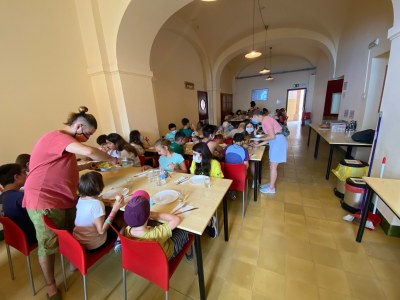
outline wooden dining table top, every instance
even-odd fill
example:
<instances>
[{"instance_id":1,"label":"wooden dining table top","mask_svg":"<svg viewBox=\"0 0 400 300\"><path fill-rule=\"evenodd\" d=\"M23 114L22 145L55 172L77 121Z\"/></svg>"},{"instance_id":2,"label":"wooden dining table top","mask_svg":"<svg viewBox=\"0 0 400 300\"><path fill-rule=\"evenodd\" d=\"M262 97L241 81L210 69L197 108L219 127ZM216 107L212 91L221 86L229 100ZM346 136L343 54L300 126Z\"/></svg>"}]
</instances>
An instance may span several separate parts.
<instances>
[{"instance_id":1,"label":"wooden dining table top","mask_svg":"<svg viewBox=\"0 0 400 300\"><path fill-rule=\"evenodd\" d=\"M171 172L166 184L158 187L155 182L149 182L146 171L143 172L140 167L130 167L119 170L110 172L102 172L105 187L103 193L107 192L111 189L125 187L129 189L129 196L137 190L145 190L152 196L159 192L167 190L174 190L188 197L184 200L192 206L198 209L179 215L182 220L178 227L179 228L195 234L201 235L204 231L210 219L217 209L223 199L233 180L220 178L211 178L211 187L207 188L202 184L192 184L189 180L181 184L177 184L178 179L184 177L190 178L196 175L184 173ZM151 207L151 211L169 213L178 205L179 199L169 204L164 205L156 204Z\"/></svg>"}]
</instances>

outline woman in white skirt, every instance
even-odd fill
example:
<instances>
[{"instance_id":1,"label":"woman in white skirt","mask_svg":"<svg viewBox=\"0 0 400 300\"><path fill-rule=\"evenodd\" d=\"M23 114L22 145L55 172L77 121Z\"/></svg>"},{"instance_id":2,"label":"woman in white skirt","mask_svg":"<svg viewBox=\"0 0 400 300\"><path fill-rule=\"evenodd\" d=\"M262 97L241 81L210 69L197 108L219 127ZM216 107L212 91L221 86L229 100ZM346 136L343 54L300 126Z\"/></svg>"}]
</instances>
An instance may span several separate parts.
<instances>
[{"instance_id":1,"label":"woman in white skirt","mask_svg":"<svg viewBox=\"0 0 400 300\"><path fill-rule=\"evenodd\" d=\"M272 194L276 193L275 185L277 178L277 170L279 163L283 163L287 161L287 152L288 144L286 138L282 133L282 126L273 118L269 116L264 115L263 111L257 110L253 112L252 121L254 121L262 124L263 131L268 135L259 143L254 145L255 147L264 146L269 142L270 175L270 183L261 185L260 190L261 193Z\"/></svg>"}]
</instances>

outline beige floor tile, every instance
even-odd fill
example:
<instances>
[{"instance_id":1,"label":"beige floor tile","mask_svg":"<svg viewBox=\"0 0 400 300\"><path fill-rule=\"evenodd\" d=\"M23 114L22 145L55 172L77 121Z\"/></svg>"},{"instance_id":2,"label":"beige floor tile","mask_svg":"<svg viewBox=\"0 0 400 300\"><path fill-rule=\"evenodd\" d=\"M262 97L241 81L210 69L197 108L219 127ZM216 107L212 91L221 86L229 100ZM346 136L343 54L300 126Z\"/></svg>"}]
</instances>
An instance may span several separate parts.
<instances>
[{"instance_id":1,"label":"beige floor tile","mask_svg":"<svg viewBox=\"0 0 400 300\"><path fill-rule=\"evenodd\" d=\"M319 207L308 207L304 206L304 212L305 216L310 217L321 219L326 219L325 212ZM319 200L315 200L313 201L317 201Z\"/></svg>"},{"instance_id":2,"label":"beige floor tile","mask_svg":"<svg viewBox=\"0 0 400 300\"><path fill-rule=\"evenodd\" d=\"M352 296L361 299L384 299L385 297L382 290L379 285L378 281L373 279L367 278L356 274L348 273L346 274L350 287Z\"/></svg>"},{"instance_id":3,"label":"beige floor tile","mask_svg":"<svg viewBox=\"0 0 400 300\"><path fill-rule=\"evenodd\" d=\"M295 300L314 300L312 299L318 300L319 298L318 292L318 288L315 284L306 283L292 279L291 280L290 278L286 280L286 299Z\"/></svg>"},{"instance_id":4,"label":"beige floor tile","mask_svg":"<svg viewBox=\"0 0 400 300\"><path fill-rule=\"evenodd\" d=\"M307 241L309 241L309 236L307 228L303 225L303 226L289 224L285 224L285 231L284 229L285 237L288 239L297 239Z\"/></svg>"},{"instance_id":5,"label":"beige floor tile","mask_svg":"<svg viewBox=\"0 0 400 300\"><path fill-rule=\"evenodd\" d=\"M400 264L399 264L395 262L380 260L381 259L370 258L370 262L375 273L378 277L378 278L386 280L397 280L400 276Z\"/></svg>"},{"instance_id":6,"label":"beige floor tile","mask_svg":"<svg viewBox=\"0 0 400 300\"><path fill-rule=\"evenodd\" d=\"M252 297L252 291L249 289L245 289L237 285L232 284L225 282L222 287L222 289L218 298L219 299L223 300L228 299L235 299L250 300ZM208 298L212 299L209 297L208 297Z\"/></svg>"},{"instance_id":7,"label":"beige floor tile","mask_svg":"<svg viewBox=\"0 0 400 300\"><path fill-rule=\"evenodd\" d=\"M397 280L395 281L388 281L380 280L379 283L383 291L383 292L388 300L396 300L400 299L400 285Z\"/></svg>"},{"instance_id":8,"label":"beige floor tile","mask_svg":"<svg viewBox=\"0 0 400 300\"><path fill-rule=\"evenodd\" d=\"M246 289L251 289L253 284L254 276L254 275L256 268L255 266L238 260L236 259L232 259L227 274L225 274L225 280L230 283L234 284Z\"/></svg>"},{"instance_id":9,"label":"beige floor tile","mask_svg":"<svg viewBox=\"0 0 400 300\"><path fill-rule=\"evenodd\" d=\"M336 243L334 238L330 232L324 232L319 230L309 229L308 229L310 241L311 244L318 245L334 249L336 249Z\"/></svg>"},{"instance_id":10,"label":"beige floor tile","mask_svg":"<svg viewBox=\"0 0 400 300\"><path fill-rule=\"evenodd\" d=\"M340 269L343 269L343 265L341 257L336 249L329 248L317 245L312 245L312 253L314 262L321 265L333 267Z\"/></svg>"},{"instance_id":11,"label":"beige floor tile","mask_svg":"<svg viewBox=\"0 0 400 300\"><path fill-rule=\"evenodd\" d=\"M351 296L340 293L332 292L334 291L322 288L319 288L319 294L320 300L352 300Z\"/></svg>"},{"instance_id":12,"label":"beige floor tile","mask_svg":"<svg viewBox=\"0 0 400 300\"><path fill-rule=\"evenodd\" d=\"M284 208L286 213L301 215L304 215L304 210L302 205L293 204L287 203L286 202Z\"/></svg>"},{"instance_id":13,"label":"beige floor tile","mask_svg":"<svg viewBox=\"0 0 400 300\"><path fill-rule=\"evenodd\" d=\"M344 238L342 237L338 237L334 235L334 239L338 250L341 251L349 252L357 254L363 254L365 253L364 248L362 243L359 243L355 242L355 239Z\"/></svg>"},{"instance_id":14,"label":"beige floor tile","mask_svg":"<svg viewBox=\"0 0 400 300\"><path fill-rule=\"evenodd\" d=\"M304 211L307 216L307 209L309 208L318 209L316 210L308 210L308 213L311 214L315 213L316 214L319 216L323 215L324 217L324 214L321 208L322 206L321 202L317 199L307 198L309 197L304 197L303 199Z\"/></svg>"},{"instance_id":15,"label":"beige floor tile","mask_svg":"<svg viewBox=\"0 0 400 300\"><path fill-rule=\"evenodd\" d=\"M293 225L304 226L305 224L305 219L304 214L298 214L286 213L286 211L284 215L285 221L285 225Z\"/></svg>"},{"instance_id":16,"label":"beige floor tile","mask_svg":"<svg viewBox=\"0 0 400 300\"><path fill-rule=\"evenodd\" d=\"M285 299L285 277L279 274L266 270L262 268L257 268L255 272L253 290L255 292L262 295L268 299Z\"/></svg>"},{"instance_id":17,"label":"beige floor tile","mask_svg":"<svg viewBox=\"0 0 400 300\"><path fill-rule=\"evenodd\" d=\"M375 277L375 273L372 268L369 260L368 256L362 253L358 254L344 251L339 251L339 254L342 260L343 264L343 269L348 272L361 275L365 277Z\"/></svg>"},{"instance_id":18,"label":"beige floor tile","mask_svg":"<svg viewBox=\"0 0 400 300\"><path fill-rule=\"evenodd\" d=\"M316 274L318 286L322 288L328 289L337 293L340 293L348 295L350 294L350 290L349 285L345 272L336 268L325 266L316 263Z\"/></svg>"},{"instance_id":19,"label":"beige floor tile","mask_svg":"<svg viewBox=\"0 0 400 300\"><path fill-rule=\"evenodd\" d=\"M235 258L239 260L253 265L257 265L257 261L259 256L259 247L253 247L252 245L248 245L238 244L235 249L234 254L233 254Z\"/></svg>"},{"instance_id":20,"label":"beige floor tile","mask_svg":"<svg viewBox=\"0 0 400 300\"><path fill-rule=\"evenodd\" d=\"M268 232L263 232L260 242L260 252L261 252L265 249L272 250L279 253L286 253L287 246L286 245L286 240L283 236L279 235L272 234Z\"/></svg>"},{"instance_id":21,"label":"beige floor tile","mask_svg":"<svg viewBox=\"0 0 400 300\"><path fill-rule=\"evenodd\" d=\"M286 277L289 278L307 283L312 283L316 281L315 270L315 264L312 262L302 259L291 256L287 256L286 259Z\"/></svg>"},{"instance_id":22,"label":"beige floor tile","mask_svg":"<svg viewBox=\"0 0 400 300\"><path fill-rule=\"evenodd\" d=\"M363 246L367 255L374 258L384 260L398 262L398 254L395 248L386 245L382 243L363 241Z\"/></svg>"},{"instance_id":23,"label":"beige floor tile","mask_svg":"<svg viewBox=\"0 0 400 300\"><path fill-rule=\"evenodd\" d=\"M307 241L300 240L296 239L287 239L286 242L286 255L291 256L311 261L313 261L311 244Z\"/></svg>"},{"instance_id":24,"label":"beige floor tile","mask_svg":"<svg viewBox=\"0 0 400 300\"><path fill-rule=\"evenodd\" d=\"M273 250L266 249L262 251L261 251L258 258L257 266L268 270L279 274L285 275L286 271L286 258L285 254L280 253Z\"/></svg>"}]
</instances>

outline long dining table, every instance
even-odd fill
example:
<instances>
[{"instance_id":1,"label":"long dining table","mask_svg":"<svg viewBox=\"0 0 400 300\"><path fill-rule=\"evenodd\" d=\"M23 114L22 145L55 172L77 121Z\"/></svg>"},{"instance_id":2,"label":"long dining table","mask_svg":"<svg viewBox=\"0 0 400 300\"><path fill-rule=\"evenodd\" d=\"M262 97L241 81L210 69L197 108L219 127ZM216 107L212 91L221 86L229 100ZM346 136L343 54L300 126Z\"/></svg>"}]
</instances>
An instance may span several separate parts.
<instances>
[{"instance_id":1,"label":"long dining table","mask_svg":"<svg viewBox=\"0 0 400 300\"><path fill-rule=\"evenodd\" d=\"M166 184L158 187L154 181L149 181L147 174L150 171L144 171L139 167L130 167L114 171L106 172L102 172L103 178L105 184L104 193L109 191L114 188L119 188L124 187L128 188L130 194L137 190L141 189L145 190L152 196L159 192L167 190L174 190L186 196L185 200L197 209L180 215L182 221L177 227L195 235L195 250L197 261L198 279L200 294L200 299L206 299L206 295L204 279L203 263L201 245L201 236L205 230L211 218L214 214L221 202L223 203L224 238L226 242L229 240L228 225L228 211L226 194L232 182L230 179L215 178L211 178L211 184L210 188L206 188L203 184L192 184L189 179L183 183L178 183L178 179L184 177L191 178L193 175L182 173L171 172ZM164 205L156 204L151 207L151 211L170 213L177 204L176 202Z\"/></svg>"}]
</instances>

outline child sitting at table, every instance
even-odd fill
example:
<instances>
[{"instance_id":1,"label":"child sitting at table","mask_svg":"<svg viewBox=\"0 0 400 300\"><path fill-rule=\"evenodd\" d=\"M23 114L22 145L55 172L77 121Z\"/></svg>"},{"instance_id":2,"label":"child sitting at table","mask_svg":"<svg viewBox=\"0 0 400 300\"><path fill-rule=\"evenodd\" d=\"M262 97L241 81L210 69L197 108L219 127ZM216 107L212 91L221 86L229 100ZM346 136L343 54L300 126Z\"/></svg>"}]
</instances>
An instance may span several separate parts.
<instances>
[{"instance_id":1,"label":"child sitting at table","mask_svg":"<svg viewBox=\"0 0 400 300\"><path fill-rule=\"evenodd\" d=\"M141 166L139 156L138 158L138 153L135 148L122 138L119 134L115 133L112 133L107 136L107 146L109 149L108 154L114 157L122 159L125 158L133 160L133 165L137 167Z\"/></svg>"},{"instance_id":2,"label":"child sitting at table","mask_svg":"<svg viewBox=\"0 0 400 300\"><path fill-rule=\"evenodd\" d=\"M80 195L76 208L75 229L74 227L73 234L75 237L82 245L85 249L93 251L97 250L109 244L116 236L116 234L110 225L121 207L123 206L123 197L119 195L116 198L109 216L105 220L105 207L104 202L98 199L104 187L103 179L100 173L92 171L84 174L80 178L78 186L79 195Z\"/></svg>"},{"instance_id":3,"label":"child sitting at table","mask_svg":"<svg viewBox=\"0 0 400 300\"><path fill-rule=\"evenodd\" d=\"M167 171L171 171L185 173L188 171L183 157L181 154L178 154L171 151L171 142L165 139L158 139L155 144L155 149L160 156L159 160L159 164L160 168Z\"/></svg>"},{"instance_id":4,"label":"child sitting at table","mask_svg":"<svg viewBox=\"0 0 400 300\"><path fill-rule=\"evenodd\" d=\"M18 155L15 161L15 163L20 165L27 173L28 175L29 173L29 164L31 155L23 153Z\"/></svg>"},{"instance_id":5,"label":"child sitting at table","mask_svg":"<svg viewBox=\"0 0 400 300\"><path fill-rule=\"evenodd\" d=\"M175 135L177 131L176 130L176 125L174 123L170 123L168 126L169 131L165 136L164 138L167 140L169 140L171 143L175 141Z\"/></svg>"},{"instance_id":6,"label":"child sitting at table","mask_svg":"<svg viewBox=\"0 0 400 300\"><path fill-rule=\"evenodd\" d=\"M185 118L184 117L181 121L183 127L184 128L180 129L180 132L184 133L186 137L192 137L193 130L192 129L190 124L189 119Z\"/></svg>"},{"instance_id":7,"label":"child sitting at table","mask_svg":"<svg viewBox=\"0 0 400 300\"><path fill-rule=\"evenodd\" d=\"M7 164L0 166L0 184L4 187L4 191L0 194L0 216L3 215L10 218L13 221L23 230L27 238L29 244L36 242L36 232L32 222L25 208L22 207L22 201L25 194L20 189L25 183L27 177L26 170L19 165L20 164Z\"/></svg>"},{"instance_id":8,"label":"child sitting at table","mask_svg":"<svg viewBox=\"0 0 400 300\"><path fill-rule=\"evenodd\" d=\"M193 146L193 158L192 163L190 169L190 174L210 176L208 177L223 178L224 176L221 167L220 163L216 160L212 159L212 155L207 145L207 144L200 142ZM217 237L218 231L218 224L216 214L211 218L208 230L209 236L213 238Z\"/></svg>"},{"instance_id":9,"label":"child sitting at table","mask_svg":"<svg viewBox=\"0 0 400 300\"><path fill-rule=\"evenodd\" d=\"M96 140L97 144L99 145L98 149L102 151L107 153L109 149L108 150L107 141L107 135L103 134L99 136L98 136Z\"/></svg>"},{"instance_id":10,"label":"child sitting at table","mask_svg":"<svg viewBox=\"0 0 400 300\"><path fill-rule=\"evenodd\" d=\"M245 164L246 168L248 168L249 164L250 157L249 156L248 150L243 147L244 139L244 134L242 133L236 133L233 138L233 144L228 146L225 150L225 161L226 163L235 164Z\"/></svg>"},{"instance_id":11,"label":"child sitting at table","mask_svg":"<svg viewBox=\"0 0 400 300\"><path fill-rule=\"evenodd\" d=\"M138 191L133 194L131 199L125 207L124 216L125 223L128 225L124 231L124 235L130 239L155 241L159 243L163 250L166 256L169 260L173 259L182 249L188 240L188 232L175 228L180 224L181 220L178 216L172 214L153 212L150 211L150 196L144 191ZM165 223L155 226L148 226L149 218L156 219L160 219L165 221ZM190 259L191 253L187 253L187 258Z\"/></svg>"},{"instance_id":12,"label":"child sitting at table","mask_svg":"<svg viewBox=\"0 0 400 300\"><path fill-rule=\"evenodd\" d=\"M184 149L185 141L187 137L186 136L183 132L177 132L175 135L175 140L171 145L171 150L175 153L182 155L184 155Z\"/></svg>"}]
</instances>

